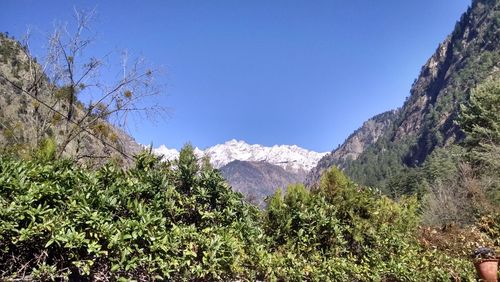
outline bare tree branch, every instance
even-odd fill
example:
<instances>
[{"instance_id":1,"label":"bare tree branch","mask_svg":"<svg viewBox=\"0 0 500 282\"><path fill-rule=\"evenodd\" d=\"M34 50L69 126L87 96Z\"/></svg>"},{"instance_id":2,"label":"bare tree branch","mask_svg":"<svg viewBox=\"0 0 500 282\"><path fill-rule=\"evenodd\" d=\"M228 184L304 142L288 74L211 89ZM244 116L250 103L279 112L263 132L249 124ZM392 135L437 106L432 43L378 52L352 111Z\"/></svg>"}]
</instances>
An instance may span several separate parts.
<instances>
[{"instance_id":1,"label":"bare tree branch","mask_svg":"<svg viewBox=\"0 0 500 282\"><path fill-rule=\"evenodd\" d=\"M131 158L106 137L108 129L115 133L115 126L124 128L130 117L145 114L148 118L158 116L168 110L156 104L149 105L148 101L161 93L153 78L159 72L155 69L147 68L142 58L132 58L127 50L121 53L119 78L111 83L98 74L105 65L105 60L111 56L111 52L101 57L86 57L84 53L95 40L90 34L90 25L95 15L95 9L88 12L79 11L75 9L74 14L76 25L74 29L69 29L67 24L59 24L49 36L45 59L42 65L37 64L30 52L29 42L31 31L27 32L23 49L25 58L28 65L28 82L19 83L2 74L0 75L16 89L33 99L33 116L37 123L36 130L36 143L38 144L57 130L58 156L69 154L69 150L74 150L75 145L67 146L76 142L76 151L80 150L81 141L89 136L98 140L106 147L111 148L126 158ZM87 157L92 154L83 151L78 157Z\"/></svg>"}]
</instances>

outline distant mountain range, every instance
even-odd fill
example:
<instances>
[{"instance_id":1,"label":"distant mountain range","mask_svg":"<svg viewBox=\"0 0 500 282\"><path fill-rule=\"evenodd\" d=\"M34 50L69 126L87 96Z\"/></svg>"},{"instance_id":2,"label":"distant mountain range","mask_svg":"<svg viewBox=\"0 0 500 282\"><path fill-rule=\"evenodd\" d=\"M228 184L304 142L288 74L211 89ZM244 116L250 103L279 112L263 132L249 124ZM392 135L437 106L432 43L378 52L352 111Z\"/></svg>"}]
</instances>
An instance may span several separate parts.
<instances>
[{"instance_id":1,"label":"distant mountain range","mask_svg":"<svg viewBox=\"0 0 500 282\"><path fill-rule=\"evenodd\" d=\"M276 145L268 147L257 144L249 144L244 141L234 139L221 144L216 145L201 151L199 148L195 148L195 153L200 157L207 155L210 159L212 164L215 168L220 168L235 160L243 161L262 162L266 162L281 167L286 170L297 173L304 173L315 167L320 158L327 153L320 153L301 148L295 145ZM180 153L175 149L170 149L163 145L153 149L154 153L164 156L164 159L169 160L176 159Z\"/></svg>"},{"instance_id":2,"label":"distant mountain range","mask_svg":"<svg viewBox=\"0 0 500 282\"><path fill-rule=\"evenodd\" d=\"M304 182L306 174L311 170L326 153L320 153L304 149L295 145L277 145L270 147L263 146L258 144L251 144L233 139L224 143L202 150L195 148L195 154L200 158L204 156L208 156L213 166L218 169L233 188L251 198L256 202L262 205L263 198L273 193L279 187L285 188L289 184ZM175 149L170 149L162 145L152 150L155 154L162 155L165 160L173 160L178 158L179 152Z\"/></svg>"}]
</instances>

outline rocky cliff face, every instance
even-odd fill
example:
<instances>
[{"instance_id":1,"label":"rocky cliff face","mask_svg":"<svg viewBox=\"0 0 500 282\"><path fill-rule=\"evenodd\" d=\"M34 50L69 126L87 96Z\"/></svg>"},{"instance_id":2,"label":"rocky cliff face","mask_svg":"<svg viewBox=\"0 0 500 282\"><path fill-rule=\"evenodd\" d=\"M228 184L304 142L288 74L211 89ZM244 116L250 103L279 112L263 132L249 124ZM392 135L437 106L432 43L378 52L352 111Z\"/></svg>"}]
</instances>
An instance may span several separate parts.
<instances>
[{"instance_id":1,"label":"rocky cliff face","mask_svg":"<svg viewBox=\"0 0 500 282\"><path fill-rule=\"evenodd\" d=\"M466 101L471 88L491 76L500 76L500 13L498 0L476 0L457 23L454 30L438 47L436 51L422 68L420 74L410 90L410 95L404 105L390 119L391 126L379 126L383 130L378 133L375 142L366 142L364 146L354 146L354 149L348 150L354 140L350 139L325 159L319 162L318 167L314 168L308 178L309 183L316 181L323 170L332 165L337 165L345 169L346 173L360 183L371 185L381 185L389 178L395 175L405 167L419 166L436 147L443 147L460 141L464 136L454 121L460 110L460 105ZM348 156L346 149L353 157L345 163L341 156Z\"/></svg>"},{"instance_id":2,"label":"rocky cliff face","mask_svg":"<svg viewBox=\"0 0 500 282\"><path fill-rule=\"evenodd\" d=\"M305 181L306 186L310 186L317 182L324 171L333 166L336 166L342 169L345 169L349 161L355 160L363 153L366 148L377 141L386 131L390 129L398 112L399 111L393 110L377 115L364 122L362 126L349 136L341 146L321 158L318 163L307 175Z\"/></svg>"},{"instance_id":3,"label":"rocky cliff face","mask_svg":"<svg viewBox=\"0 0 500 282\"><path fill-rule=\"evenodd\" d=\"M439 105L446 96L450 96L452 103L456 104L463 101L456 92L467 93L471 86L498 71L498 62L481 62L480 60L491 55L498 54L499 46L499 1L474 1L471 8L465 13L457 24L454 31L438 47L435 53L422 68L420 75L410 90L411 95L409 101L404 105L400 124L395 133L395 139L401 139L408 135L414 135L422 130L423 119L433 106ZM449 107L445 111L441 111L443 115L439 119L437 125L442 126L453 113L453 107ZM477 71L476 76L465 71ZM483 66L476 70L470 67Z\"/></svg>"}]
</instances>

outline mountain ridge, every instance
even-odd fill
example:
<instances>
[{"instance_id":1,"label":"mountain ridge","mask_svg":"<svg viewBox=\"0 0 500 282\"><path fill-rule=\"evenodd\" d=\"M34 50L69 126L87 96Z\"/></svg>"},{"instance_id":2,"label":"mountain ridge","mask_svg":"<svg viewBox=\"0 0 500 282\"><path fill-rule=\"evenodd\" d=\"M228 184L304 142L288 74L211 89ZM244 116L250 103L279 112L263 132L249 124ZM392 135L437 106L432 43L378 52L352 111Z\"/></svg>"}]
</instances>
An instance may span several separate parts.
<instances>
[{"instance_id":1,"label":"mountain ridge","mask_svg":"<svg viewBox=\"0 0 500 282\"><path fill-rule=\"evenodd\" d=\"M296 173L306 173L315 166L319 159L327 153L320 153L308 150L295 145L276 145L269 147L257 144L249 144L241 140L232 139L222 144L218 144L203 150L195 147L195 154L200 158L206 155L209 157L212 164L215 168L220 168L235 160L258 162L264 161L283 168L288 171ZM179 152L175 149L170 149L163 145L153 149L154 154L163 155L165 160L172 160L178 158Z\"/></svg>"},{"instance_id":2,"label":"mountain ridge","mask_svg":"<svg viewBox=\"0 0 500 282\"><path fill-rule=\"evenodd\" d=\"M434 53L422 67L419 75L411 87L410 94L401 108L397 110L390 124L379 135L375 142L364 142L362 152L351 150L345 146L351 139L329 154L313 169L306 179L310 186L319 180L320 172L333 165L341 167L347 175L357 182L366 185L383 187L391 178L396 177L407 168L417 167L422 165L435 148L444 147L458 143L465 137L455 121L460 111L460 105L467 101L471 89L489 77L500 77L500 1L490 0L476 0L462 16L449 36L439 45ZM332 155L348 155L355 152L356 159L341 161Z\"/></svg>"},{"instance_id":3,"label":"mountain ridge","mask_svg":"<svg viewBox=\"0 0 500 282\"><path fill-rule=\"evenodd\" d=\"M219 169L222 175L235 191L243 193L247 199L264 208L264 199L268 196L272 195L278 188L286 188L289 184L303 183L308 173L326 153L319 153L301 148L296 145L276 145L268 147L257 144L249 144L243 141L232 139L222 144L218 144L203 150L197 148L193 149L195 154L200 160L207 155L214 168ZM170 149L163 145L153 149L154 154L162 155L164 160L174 160L178 158L179 152L175 149Z\"/></svg>"},{"instance_id":4,"label":"mountain ridge","mask_svg":"<svg viewBox=\"0 0 500 282\"><path fill-rule=\"evenodd\" d=\"M336 149L325 155L319 160L317 165L309 171L305 178L305 182L306 186L311 186L318 182L322 173L330 167L334 165L342 169L346 168L349 161L354 161L363 153L366 148L377 141L389 127L393 125L395 117L399 110L390 110L373 117L364 122L362 126L349 135L344 142Z\"/></svg>"}]
</instances>

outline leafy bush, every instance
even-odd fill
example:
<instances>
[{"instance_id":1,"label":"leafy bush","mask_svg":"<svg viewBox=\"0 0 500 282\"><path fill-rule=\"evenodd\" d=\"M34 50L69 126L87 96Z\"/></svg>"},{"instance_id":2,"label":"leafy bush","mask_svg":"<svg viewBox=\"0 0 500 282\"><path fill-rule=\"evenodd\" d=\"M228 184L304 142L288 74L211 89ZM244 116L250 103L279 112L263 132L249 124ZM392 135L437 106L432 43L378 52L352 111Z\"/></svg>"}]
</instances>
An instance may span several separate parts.
<instances>
[{"instance_id":1,"label":"leafy bush","mask_svg":"<svg viewBox=\"0 0 500 282\"><path fill-rule=\"evenodd\" d=\"M403 198L397 203L382 195L378 191L360 187L348 179L335 167L322 176L320 187L316 190L310 192L300 185L289 187L285 194L278 192L270 199L266 215L265 232L270 239L272 258L270 262L272 266L266 274L270 280L278 279L294 281L312 280L317 281L333 280L341 281L445 281L455 277L473 280L473 267L467 260L449 257L443 252L422 248L416 238L419 219L417 215L417 198Z\"/></svg>"},{"instance_id":2,"label":"leafy bush","mask_svg":"<svg viewBox=\"0 0 500 282\"><path fill-rule=\"evenodd\" d=\"M290 186L285 194L279 192L269 199L267 211L260 211L254 206L248 204L226 184L218 171L206 166L198 167L192 149L188 146L182 151L180 160L170 163L160 162L158 158L148 153L139 155L133 168L124 170L110 163L96 171L85 170L66 160L54 160L41 153L39 160L23 161L0 157L0 279L69 280L105 280L136 279L140 280L251 281L259 280L314 281L445 281L453 277L472 279L473 270L469 261L450 257L443 252L421 248L415 237L418 220L416 199L405 198L396 203L376 191L357 186L336 169L327 172L318 188L311 192L300 185Z\"/></svg>"},{"instance_id":3,"label":"leafy bush","mask_svg":"<svg viewBox=\"0 0 500 282\"><path fill-rule=\"evenodd\" d=\"M101 279L135 278L148 279L191 279L222 280L254 276L252 254L259 231L256 223L257 209L244 203L240 195L233 192L216 170L198 172L192 176L191 193L178 189L182 174L148 153L137 157L136 167L126 171L110 164L95 172L80 169L68 161L43 162L10 160L4 158L0 160L0 277L7 279L16 277L38 279ZM178 163L178 168L186 164Z\"/></svg>"}]
</instances>

